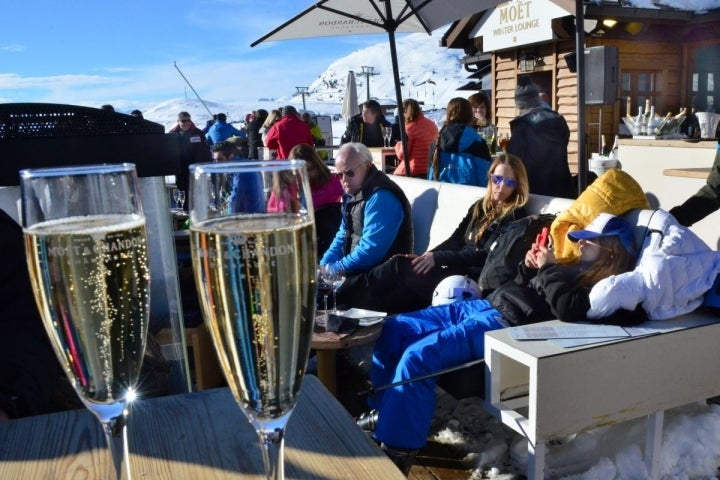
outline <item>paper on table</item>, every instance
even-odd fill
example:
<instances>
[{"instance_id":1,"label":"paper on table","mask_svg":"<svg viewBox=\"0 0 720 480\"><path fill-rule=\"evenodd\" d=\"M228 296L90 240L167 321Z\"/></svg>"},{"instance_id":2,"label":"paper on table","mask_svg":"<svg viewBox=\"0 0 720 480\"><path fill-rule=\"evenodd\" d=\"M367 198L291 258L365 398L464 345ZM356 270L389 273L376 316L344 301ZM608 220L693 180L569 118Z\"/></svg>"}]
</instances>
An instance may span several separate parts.
<instances>
[{"instance_id":1,"label":"paper on table","mask_svg":"<svg viewBox=\"0 0 720 480\"><path fill-rule=\"evenodd\" d=\"M622 327L610 325L596 325L575 324L571 325L530 325L514 327L507 329L514 340L539 340L569 338L619 338L631 336Z\"/></svg>"},{"instance_id":2,"label":"paper on table","mask_svg":"<svg viewBox=\"0 0 720 480\"><path fill-rule=\"evenodd\" d=\"M385 312L375 311L357 308L351 308L343 313L342 316L349 318L355 318L359 319L366 318L383 317L388 314Z\"/></svg>"}]
</instances>

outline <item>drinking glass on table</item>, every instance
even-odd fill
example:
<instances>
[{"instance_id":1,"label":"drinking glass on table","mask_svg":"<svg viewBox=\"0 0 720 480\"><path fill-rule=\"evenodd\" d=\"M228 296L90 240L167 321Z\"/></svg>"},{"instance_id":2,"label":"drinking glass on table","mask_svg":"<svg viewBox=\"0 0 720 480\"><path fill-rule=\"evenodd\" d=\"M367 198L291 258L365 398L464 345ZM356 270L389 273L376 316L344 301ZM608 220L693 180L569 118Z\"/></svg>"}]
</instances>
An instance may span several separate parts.
<instances>
[{"instance_id":1,"label":"drinking glass on table","mask_svg":"<svg viewBox=\"0 0 720 480\"><path fill-rule=\"evenodd\" d=\"M487 126L481 128L481 136L485 141L491 154L493 154L492 148L494 140L495 140L496 130L494 126Z\"/></svg>"},{"instance_id":2,"label":"drinking glass on table","mask_svg":"<svg viewBox=\"0 0 720 480\"><path fill-rule=\"evenodd\" d=\"M392 128L390 127L382 127L383 131L384 141L384 147L391 147L392 135Z\"/></svg>"},{"instance_id":3,"label":"drinking glass on table","mask_svg":"<svg viewBox=\"0 0 720 480\"><path fill-rule=\"evenodd\" d=\"M186 197L185 192L184 190L176 189L174 192L176 203L181 211L182 209L183 211L184 204Z\"/></svg>"},{"instance_id":4,"label":"drinking glass on table","mask_svg":"<svg viewBox=\"0 0 720 480\"><path fill-rule=\"evenodd\" d=\"M44 325L59 360L82 402L99 420L102 425L112 458L112 478L121 479L124 462L127 479L131 478L127 449L126 421L131 404L138 394L137 382L145 351L149 316L149 278L148 243L135 166L131 164L118 164L23 170L20 174L22 190L22 215L28 265L34 292Z\"/></svg>"},{"instance_id":5,"label":"drinking glass on table","mask_svg":"<svg viewBox=\"0 0 720 480\"><path fill-rule=\"evenodd\" d=\"M333 289L332 285L326 281L323 275L323 271L324 267L320 266L317 270L317 277L318 293L322 295L323 301L322 305L323 309L323 315L316 318L316 322L320 327L327 328L327 324L329 312L328 305L328 299L329 295Z\"/></svg>"},{"instance_id":6,"label":"drinking glass on table","mask_svg":"<svg viewBox=\"0 0 720 480\"><path fill-rule=\"evenodd\" d=\"M504 152L506 152L507 146L510 140L510 137L508 133L501 133L503 134L499 134L498 141L498 147Z\"/></svg>"},{"instance_id":7,"label":"drinking glass on table","mask_svg":"<svg viewBox=\"0 0 720 480\"><path fill-rule=\"evenodd\" d=\"M276 160L267 162L234 162L191 165L190 186L191 197L190 226L193 268L203 313L228 384L236 400L259 436L267 478L279 480L284 478L283 452L285 426L293 410L306 368L315 318L317 284L314 221L310 187L305 162ZM223 209L214 208L212 194L229 175L242 175L245 195L255 197ZM294 184L298 202L288 203L286 208L258 213L256 205L266 205L272 190L273 178L281 175Z\"/></svg>"},{"instance_id":8,"label":"drinking glass on table","mask_svg":"<svg viewBox=\"0 0 720 480\"><path fill-rule=\"evenodd\" d=\"M333 309L331 313L337 315L341 313L337 308L337 290L346 279L346 274L343 268L338 264L326 264L321 267L322 275L323 280L332 286L333 298Z\"/></svg>"}]
</instances>

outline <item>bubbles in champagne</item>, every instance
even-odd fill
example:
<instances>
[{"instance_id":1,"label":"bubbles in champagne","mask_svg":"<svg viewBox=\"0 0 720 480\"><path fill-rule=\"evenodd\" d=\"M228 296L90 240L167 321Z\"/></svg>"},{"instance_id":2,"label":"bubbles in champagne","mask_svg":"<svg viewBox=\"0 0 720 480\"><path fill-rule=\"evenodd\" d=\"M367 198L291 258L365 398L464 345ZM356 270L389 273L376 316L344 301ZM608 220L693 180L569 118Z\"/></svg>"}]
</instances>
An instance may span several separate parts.
<instances>
[{"instance_id":1,"label":"bubbles in champagne","mask_svg":"<svg viewBox=\"0 0 720 480\"><path fill-rule=\"evenodd\" d=\"M313 224L292 215L238 216L207 221L191 227L192 254L196 279L204 315L209 326L226 378L236 398L251 416L262 418L276 418L292 410L305 368L310 346L314 316L315 282L315 256Z\"/></svg>"},{"instance_id":2,"label":"bubbles in champagne","mask_svg":"<svg viewBox=\"0 0 720 480\"><path fill-rule=\"evenodd\" d=\"M128 388L135 386L144 354L149 314L149 279L146 232L143 217L129 215L105 215L85 217L76 217L38 224L26 230L26 243L31 276L41 314L57 355L65 366L69 377L84 400L96 403L111 403L123 397Z\"/></svg>"}]
</instances>

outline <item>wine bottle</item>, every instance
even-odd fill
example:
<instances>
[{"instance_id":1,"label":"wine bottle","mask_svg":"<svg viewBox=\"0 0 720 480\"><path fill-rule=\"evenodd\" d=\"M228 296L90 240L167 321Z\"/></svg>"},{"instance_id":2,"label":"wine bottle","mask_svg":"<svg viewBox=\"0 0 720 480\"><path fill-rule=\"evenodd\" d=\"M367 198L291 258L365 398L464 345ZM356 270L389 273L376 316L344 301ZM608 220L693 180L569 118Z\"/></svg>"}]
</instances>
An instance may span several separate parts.
<instances>
[{"instance_id":1,"label":"wine bottle","mask_svg":"<svg viewBox=\"0 0 720 480\"><path fill-rule=\"evenodd\" d=\"M657 127L654 129L655 135L662 135L662 132L667 123L669 122L672 117L672 113L668 112L665 117L661 120Z\"/></svg>"},{"instance_id":2,"label":"wine bottle","mask_svg":"<svg viewBox=\"0 0 720 480\"><path fill-rule=\"evenodd\" d=\"M609 153L609 158L614 160L618 160L619 140L619 136L615 134L614 142Z\"/></svg>"}]
</instances>

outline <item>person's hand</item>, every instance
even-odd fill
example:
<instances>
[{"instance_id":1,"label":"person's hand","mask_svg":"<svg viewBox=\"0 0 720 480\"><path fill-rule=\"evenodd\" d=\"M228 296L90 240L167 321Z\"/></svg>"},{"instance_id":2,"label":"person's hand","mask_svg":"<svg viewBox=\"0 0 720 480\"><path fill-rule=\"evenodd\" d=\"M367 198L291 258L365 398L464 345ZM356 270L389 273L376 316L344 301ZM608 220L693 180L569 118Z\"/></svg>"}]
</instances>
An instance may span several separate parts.
<instances>
[{"instance_id":1,"label":"person's hand","mask_svg":"<svg viewBox=\"0 0 720 480\"><path fill-rule=\"evenodd\" d=\"M536 248L536 244L533 244L528 252L527 250L526 256L524 262L527 268L537 269L539 268L536 255L537 255L538 249Z\"/></svg>"},{"instance_id":2,"label":"person's hand","mask_svg":"<svg viewBox=\"0 0 720 480\"><path fill-rule=\"evenodd\" d=\"M540 268L546 264L552 264L556 263L556 258L555 258L553 250L545 246L538 246L537 250L534 255L538 266L537 268Z\"/></svg>"},{"instance_id":3,"label":"person's hand","mask_svg":"<svg viewBox=\"0 0 720 480\"><path fill-rule=\"evenodd\" d=\"M435 265L434 257L432 252L426 252L421 255L417 257L412 260L413 269L416 274L425 274L429 272Z\"/></svg>"}]
</instances>

